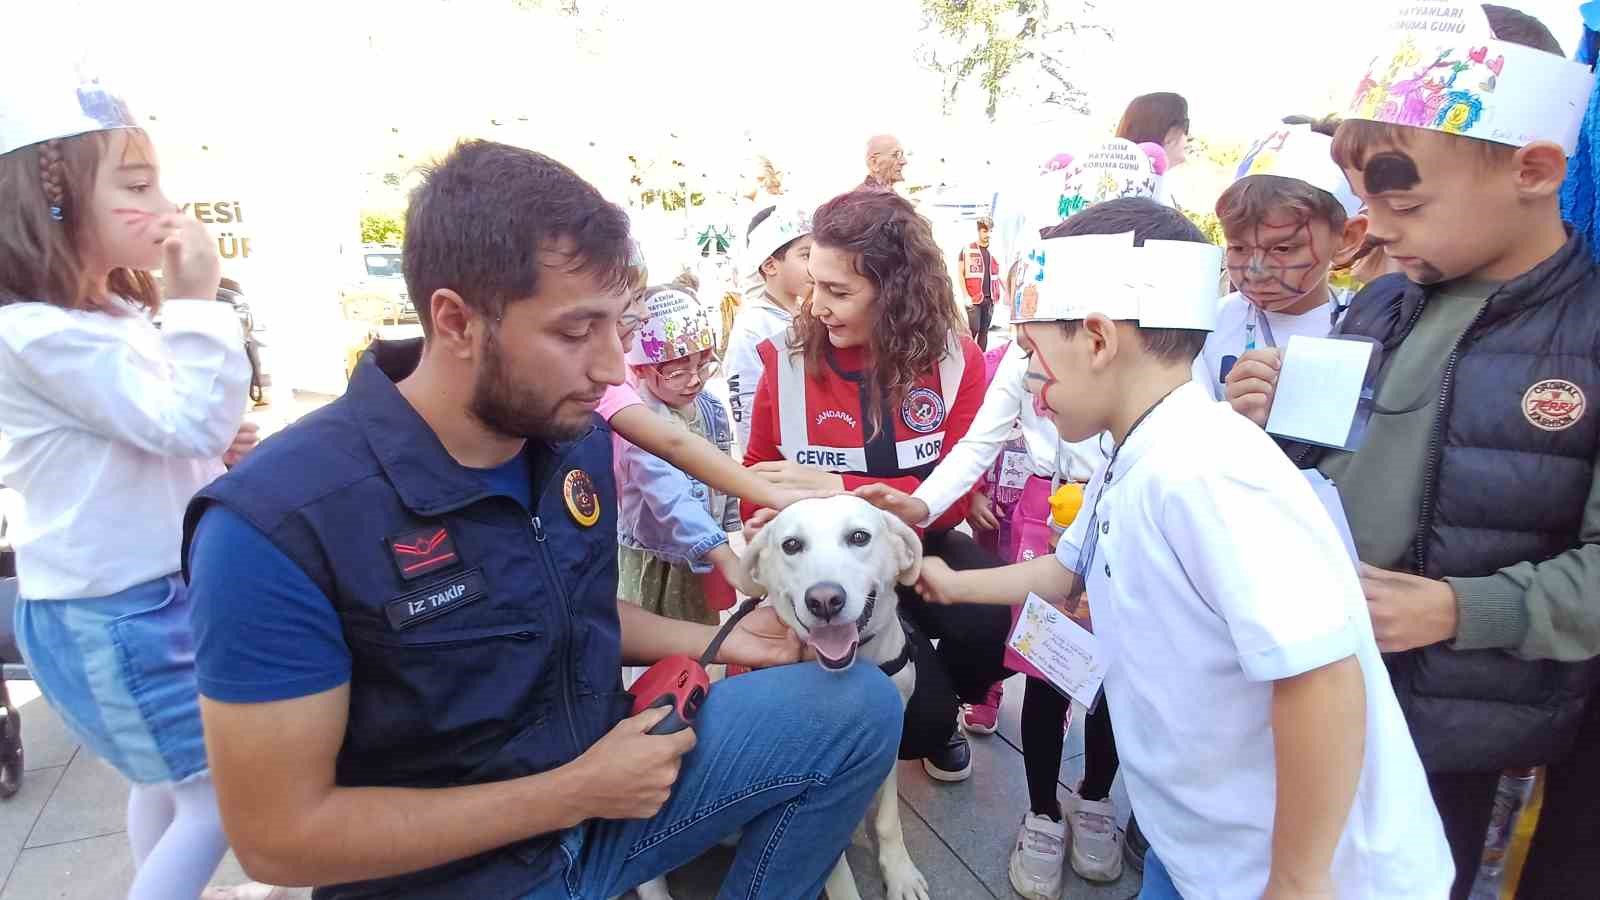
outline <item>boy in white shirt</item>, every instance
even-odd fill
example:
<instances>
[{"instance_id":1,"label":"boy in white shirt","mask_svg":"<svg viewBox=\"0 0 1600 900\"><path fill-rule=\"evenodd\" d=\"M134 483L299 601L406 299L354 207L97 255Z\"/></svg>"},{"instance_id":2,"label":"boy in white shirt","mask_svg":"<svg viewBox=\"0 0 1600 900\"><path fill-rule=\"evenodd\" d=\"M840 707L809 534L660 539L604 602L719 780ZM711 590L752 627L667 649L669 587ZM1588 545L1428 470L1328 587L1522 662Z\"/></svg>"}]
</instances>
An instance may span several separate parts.
<instances>
[{"instance_id":1,"label":"boy in white shirt","mask_svg":"<svg viewBox=\"0 0 1600 900\"><path fill-rule=\"evenodd\" d=\"M1257 141L1238 168L1235 182L1219 197L1215 209L1225 234L1228 277L1237 290L1224 299L1218 311L1217 324L1195 364L1195 376L1218 401L1226 399L1224 383L1235 362L1251 349L1284 347L1291 336L1327 337L1349 299L1329 286L1330 269L1348 263L1361 249L1368 223L1345 176L1331 158L1332 137L1305 125L1282 126Z\"/></svg>"},{"instance_id":2,"label":"boy in white shirt","mask_svg":"<svg viewBox=\"0 0 1600 900\"><path fill-rule=\"evenodd\" d=\"M799 210L769 206L754 215L747 233L745 258L762 287L746 295L744 304L735 318L728 337L725 362L730 406L741 455L749 440L751 426L749 417L763 368L756 348L764 341L788 329L811 285L808 267L811 241L810 214Z\"/></svg>"},{"instance_id":3,"label":"boy in white shirt","mask_svg":"<svg viewBox=\"0 0 1600 900\"><path fill-rule=\"evenodd\" d=\"M1191 383L1191 364L1215 318L1219 253L1190 225L1184 241L1143 241L1143 233L1185 231L1181 215L1147 200L1119 200L1085 211L1067 222L1067 239L1051 243L1051 268L1071 277L1041 284L1039 305L1018 339L1030 356L1029 384L1068 441L1110 431L1114 452L1087 489L1088 502L1051 557L978 573L959 573L925 559L918 590L938 602L1015 603L1029 592L1080 602L1086 589L1105 672L1105 700L1116 709L1119 751L1131 800L1150 843L1140 898L1443 898L1454 873L1440 822L1372 634L1354 564L1314 492L1265 433ZM1233 539L1241 525L1253 534L1249 542Z\"/></svg>"}]
</instances>

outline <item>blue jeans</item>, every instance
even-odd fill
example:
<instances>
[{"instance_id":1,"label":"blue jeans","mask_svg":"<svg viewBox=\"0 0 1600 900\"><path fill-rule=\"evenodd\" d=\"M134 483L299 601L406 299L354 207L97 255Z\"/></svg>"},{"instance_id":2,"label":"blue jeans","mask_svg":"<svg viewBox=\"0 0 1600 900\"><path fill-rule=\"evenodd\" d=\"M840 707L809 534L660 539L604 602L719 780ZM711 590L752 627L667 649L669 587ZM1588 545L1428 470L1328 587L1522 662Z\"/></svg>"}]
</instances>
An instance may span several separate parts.
<instances>
[{"instance_id":1,"label":"blue jeans","mask_svg":"<svg viewBox=\"0 0 1600 900\"><path fill-rule=\"evenodd\" d=\"M1146 852L1142 886L1137 900L1183 900L1169 873L1154 851L1151 849Z\"/></svg>"},{"instance_id":2,"label":"blue jeans","mask_svg":"<svg viewBox=\"0 0 1600 900\"><path fill-rule=\"evenodd\" d=\"M715 684L697 719L697 746L685 757L673 795L655 816L647 820L595 820L565 833L560 845L568 863L564 875L537 888L526 900L604 900L677 868L735 831L742 831L732 867L718 896L722 900L737 898L815 899L896 758L902 725L902 702L890 681L871 664L859 663L844 673L831 673L812 662L744 674Z\"/></svg>"}]
</instances>

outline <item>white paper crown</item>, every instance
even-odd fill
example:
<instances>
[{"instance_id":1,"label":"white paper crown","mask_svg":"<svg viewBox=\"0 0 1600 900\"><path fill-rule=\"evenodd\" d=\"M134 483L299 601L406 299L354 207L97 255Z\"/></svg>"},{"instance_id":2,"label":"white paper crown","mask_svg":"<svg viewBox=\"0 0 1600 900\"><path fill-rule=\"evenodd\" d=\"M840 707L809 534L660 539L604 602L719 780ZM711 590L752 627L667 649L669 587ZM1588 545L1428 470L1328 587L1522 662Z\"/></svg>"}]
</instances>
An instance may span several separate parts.
<instances>
[{"instance_id":1,"label":"white paper crown","mask_svg":"<svg viewBox=\"0 0 1600 900\"><path fill-rule=\"evenodd\" d=\"M0 155L47 141L97 131L141 127L122 97L75 67L57 65L13 56L0 63Z\"/></svg>"},{"instance_id":2,"label":"white paper crown","mask_svg":"<svg viewBox=\"0 0 1600 900\"><path fill-rule=\"evenodd\" d=\"M797 208L787 208L779 206L749 233L747 238L744 268L747 275L758 277L761 265L775 252L790 242L811 232L811 217L808 211Z\"/></svg>"},{"instance_id":3,"label":"white paper crown","mask_svg":"<svg viewBox=\"0 0 1600 900\"><path fill-rule=\"evenodd\" d=\"M707 310L690 292L676 288L656 290L645 298L645 303L649 318L637 332L633 349L626 354L626 362L632 365L645 365L669 362L715 347L719 338L719 327Z\"/></svg>"},{"instance_id":4,"label":"white paper crown","mask_svg":"<svg viewBox=\"0 0 1600 900\"><path fill-rule=\"evenodd\" d=\"M1270 175L1298 180L1331 194L1350 216L1357 214L1363 206L1354 193L1344 173L1331 158L1332 139L1305 126L1280 125L1253 145L1236 170L1235 181L1254 175Z\"/></svg>"},{"instance_id":5,"label":"white paper crown","mask_svg":"<svg viewBox=\"0 0 1600 900\"><path fill-rule=\"evenodd\" d=\"M1346 117L1440 131L1518 147L1540 140L1557 141L1570 156L1575 147L1594 77L1588 66L1547 52L1495 39L1480 3L1432 2L1402 5L1390 26L1382 32L1378 49L1353 94Z\"/></svg>"},{"instance_id":6,"label":"white paper crown","mask_svg":"<svg viewBox=\"0 0 1600 900\"><path fill-rule=\"evenodd\" d=\"M1055 221L1061 221L1089 206L1110 200L1131 197L1153 198L1157 193L1159 179L1154 161L1140 146L1130 141L1118 138L1106 142L1075 158L1060 174L1052 173L1055 178L1061 179L1061 189L1056 200Z\"/></svg>"},{"instance_id":7,"label":"white paper crown","mask_svg":"<svg viewBox=\"0 0 1600 900\"><path fill-rule=\"evenodd\" d=\"M1208 331L1215 330L1222 268L1222 249L1210 243L1150 240L1135 248L1133 232L1116 235L1085 235L1038 241L1027 256L1031 268L1019 279L1014 304L1014 322L1081 320L1097 313L1114 320L1133 321L1145 328L1169 328Z\"/></svg>"}]
</instances>

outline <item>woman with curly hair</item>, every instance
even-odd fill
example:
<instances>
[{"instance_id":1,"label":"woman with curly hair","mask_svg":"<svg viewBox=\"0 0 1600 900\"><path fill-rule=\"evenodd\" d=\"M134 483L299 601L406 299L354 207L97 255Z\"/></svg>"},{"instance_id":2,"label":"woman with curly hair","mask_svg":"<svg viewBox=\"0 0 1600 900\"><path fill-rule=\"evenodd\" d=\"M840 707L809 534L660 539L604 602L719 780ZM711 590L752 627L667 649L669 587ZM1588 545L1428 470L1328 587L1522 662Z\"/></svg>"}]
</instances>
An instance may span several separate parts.
<instances>
[{"instance_id":1,"label":"woman with curly hair","mask_svg":"<svg viewBox=\"0 0 1600 900\"><path fill-rule=\"evenodd\" d=\"M905 199L889 192L857 191L833 198L814 213L809 271L815 286L812 298L789 331L758 346L764 372L755 399L745 463L780 487L804 490L850 490L881 482L910 493L967 431L982 403L986 381L983 357L959 317L945 263L928 224ZM970 775L970 750L956 723L958 701L980 700L990 684L1003 676L1003 645L1009 626L1009 614L977 606L929 606L911 589L900 588L899 609L922 633L912 643L926 646L925 638L941 639L938 651L917 656L917 691L907 708L900 758L921 760L931 778L961 782ZM931 522L924 536L925 552L963 570L1000 564L968 536L954 531L966 505L954 504L951 512ZM744 505L746 519L756 511L752 504Z\"/></svg>"}]
</instances>

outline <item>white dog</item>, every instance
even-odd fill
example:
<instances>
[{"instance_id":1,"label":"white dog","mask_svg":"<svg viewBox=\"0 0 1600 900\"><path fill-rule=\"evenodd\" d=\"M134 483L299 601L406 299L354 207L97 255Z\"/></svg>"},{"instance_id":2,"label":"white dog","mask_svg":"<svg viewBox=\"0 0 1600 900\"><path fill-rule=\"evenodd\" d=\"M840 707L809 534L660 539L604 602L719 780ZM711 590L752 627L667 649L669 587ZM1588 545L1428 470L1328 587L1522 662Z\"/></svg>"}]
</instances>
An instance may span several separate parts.
<instances>
[{"instance_id":1,"label":"white dog","mask_svg":"<svg viewBox=\"0 0 1600 900\"><path fill-rule=\"evenodd\" d=\"M910 647L897 614L896 584L914 584L921 566L922 544L912 528L857 496L843 495L797 502L775 517L751 542L743 562L753 580L765 586L780 618L815 651L819 665L840 672L856 662L858 656L889 673L905 703L915 687L915 666L910 661ZM878 858L886 887L886 900L929 900L927 884L906 850L900 818L895 771L894 767L875 799L875 812L871 815L878 844ZM860 896L845 856L841 856L826 885L828 900L859 900Z\"/></svg>"}]
</instances>

